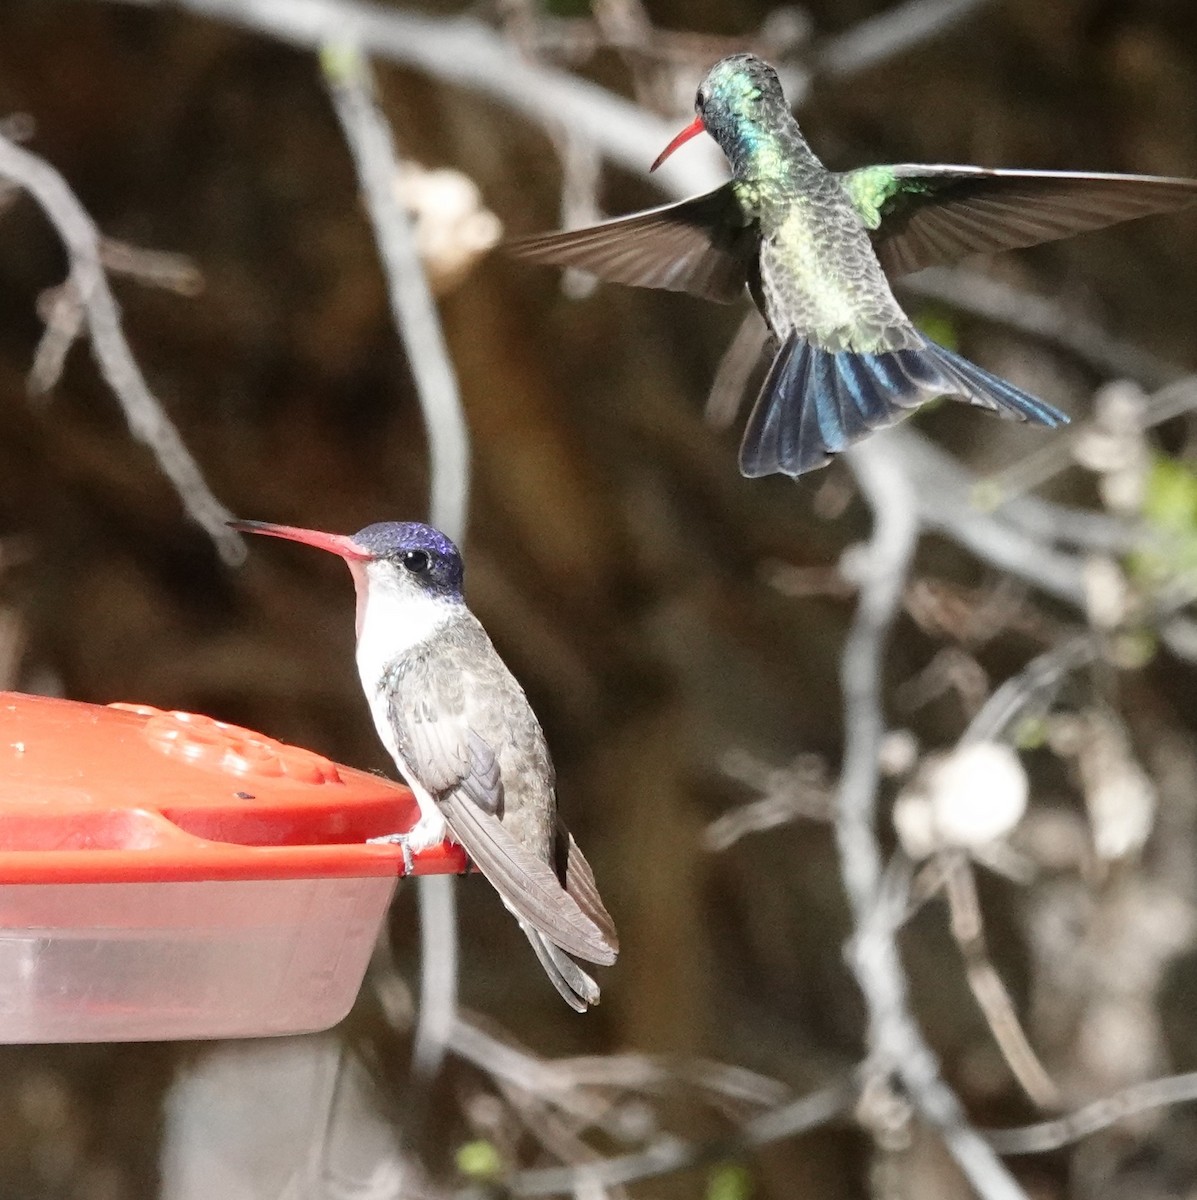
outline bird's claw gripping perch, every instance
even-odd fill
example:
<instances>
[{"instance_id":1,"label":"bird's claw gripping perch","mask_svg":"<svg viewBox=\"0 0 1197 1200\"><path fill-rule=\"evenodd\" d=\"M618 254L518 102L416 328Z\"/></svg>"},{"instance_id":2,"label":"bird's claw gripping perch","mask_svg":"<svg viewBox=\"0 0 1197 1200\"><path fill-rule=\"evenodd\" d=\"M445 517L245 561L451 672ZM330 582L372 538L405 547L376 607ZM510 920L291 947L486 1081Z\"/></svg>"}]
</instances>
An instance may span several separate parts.
<instances>
[{"instance_id":1,"label":"bird's claw gripping perch","mask_svg":"<svg viewBox=\"0 0 1197 1200\"><path fill-rule=\"evenodd\" d=\"M412 875L414 871L414 855L410 843L410 839L407 834L399 833L394 833L367 839L369 844L387 844L400 846L404 865L404 875Z\"/></svg>"}]
</instances>

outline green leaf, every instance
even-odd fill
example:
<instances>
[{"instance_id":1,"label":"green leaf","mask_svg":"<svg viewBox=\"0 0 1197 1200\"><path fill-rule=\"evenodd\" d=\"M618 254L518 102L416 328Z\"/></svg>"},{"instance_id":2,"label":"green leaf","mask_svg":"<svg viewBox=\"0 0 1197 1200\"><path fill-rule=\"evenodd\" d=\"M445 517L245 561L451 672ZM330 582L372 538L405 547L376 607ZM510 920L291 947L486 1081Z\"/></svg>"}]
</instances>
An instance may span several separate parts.
<instances>
[{"instance_id":1,"label":"green leaf","mask_svg":"<svg viewBox=\"0 0 1197 1200\"><path fill-rule=\"evenodd\" d=\"M1140 669L1152 661L1159 649L1158 639L1150 629L1137 629L1119 632L1114 639L1111 648L1111 658L1119 668L1126 670L1135 670Z\"/></svg>"},{"instance_id":2,"label":"green leaf","mask_svg":"<svg viewBox=\"0 0 1197 1200\"><path fill-rule=\"evenodd\" d=\"M917 311L914 318L914 323L925 336L947 349L955 352L960 348L957 327L952 315L948 310L935 306L926 306Z\"/></svg>"},{"instance_id":3,"label":"green leaf","mask_svg":"<svg viewBox=\"0 0 1197 1200\"><path fill-rule=\"evenodd\" d=\"M353 43L345 42L329 41L322 46L319 59L321 67L327 81L334 86L343 86L351 84L360 78L365 63L359 50Z\"/></svg>"},{"instance_id":4,"label":"green leaf","mask_svg":"<svg viewBox=\"0 0 1197 1200\"><path fill-rule=\"evenodd\" d=\"M1014 726L1012 739L1016 748L1020 750L1032 750L1040 748L1046 745L1049 729L1047 720L1041 715L1028 715L1021 718Z\"/></svg>"},{"instance_id":5,"label":"green leaf","mask_svg":"<svg viewBox=\"0 0 1197 1200\"><path fill-rule=\"evenodd\" d=\"M1001 506L1007 498L1000 483L994 478L981 478L973 486L970 492L969 502L972 507L983 512L993 512Z\"/></svg>"},{"instance_id":6,"label":"green leaf","mask_svg":"<svg viewBox=\"0 0 1197 1200\"><path fill-rule=\"evenodd\" d=\"M1150 470L1144 502L1144 514L1150 522L1167 531L1197 534L1197 475L1185 463L1157 454Z\"/></svg>"},{"instance_id":7,"label":"green leaf","mask_svg":"<svg viewBox=\"0 0 1197 1200\"><path fill-rule=\"evenodd\" d=\"M480 1139L463 1144L458 1149L455 1156L456 1167L462 1175L475 1179L486 1180L497 1178L501 1174L502 1164L498 1151L491 1141Z\"/></svg>"},{"instance_id":8,"label":"green leaf","mask_svg":"<svg viewBox=\"0 0 1197 1200\"><path fill-rule=\"evenodd\" d=\"M753 1177L747 1168L737 1163L724 1163L712 1169L708 1176L706 1192L706 1200L750 1200L754 1192Z\"/></svg>"},{"instance_id":9,"label":"green leaf","mask_svg":"<svg viewBox=\"0 0 1197 1200\"><path fill-rule=\"evenodd\" d=\"M1154 542L1132 552L1127 559L1128 572L1136 582L1147 587L1154 587L1182 575L1197 572L1197 474L1186 464L1163 455L1155 455L1149 472L1142 509L1144 518Z\"/></svg>"}]
</instances>

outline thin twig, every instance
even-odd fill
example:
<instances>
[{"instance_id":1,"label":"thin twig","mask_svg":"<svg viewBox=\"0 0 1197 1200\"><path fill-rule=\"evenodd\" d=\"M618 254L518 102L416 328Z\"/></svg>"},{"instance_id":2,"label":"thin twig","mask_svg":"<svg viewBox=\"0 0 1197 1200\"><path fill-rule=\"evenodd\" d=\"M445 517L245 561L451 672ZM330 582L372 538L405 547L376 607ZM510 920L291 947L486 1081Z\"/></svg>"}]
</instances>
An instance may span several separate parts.
<instances>
[{"instance_id":1,"label":"thin twig","mask_svg":"<svg viewBox=\"0 0 1197 1200\"><path fill-rule=\"evenodd\" d=\"M1159 388L1179 380L1186 372L1180 367L1134 344L1119 339L1095 322L1069 311L1057 301L1023 290L969 267L935 268L925 270L902 280L902 288L922 297L938 301L1067 350L1102 375L1135 380L1149 389Z\"/></svg>"},{"instance_id":2,"label":"thin twig","mask_svg":"<svg viewBox=\"0 0 1197 1200\"><path fill-rule=\"evenodd\" d=\"M204 280L197 266L187 257L177 253L154 250L132 245L119 239L104 237L99 245L103 265L113 274L126 276L148 286L156 287L184 297L195 297L203 290Z\"/></svg>"},{"instance_id":3,"label":"thin twig","mask_svg":"<svg viewBox=\"0 0 1197 1200\"><path fill-rule=\"evenodd\" d=\"M1039 589L1078 608L1085 607L1084 557L1052 547L1011 520L1008 508L996 513L979 510L972 502L976 477L955 459L909 428L897 428L887 435L889 452L919 484L916 497L920 517L928 528L942 532L992 566L1035 585ZM1024 498L1017 503L1039 505L1045 502Z\"/></svg>"},{"instance_id":4,"label":"thin twig","mask_svg":"<svg viewBox=\"0 0 1197 1200\"><path fill-rule=\"evenodd\" d=\"M1060 1118L1017 1128L983 1131L983 1135L996 1152L1003 1155L1017 1155L1048 1152L1076 1142L1133 1115L1156 1108L1197 1100L1197 1072L1171 1076L1133 1085Z\"/></svg>"},{"instance_id":5,"label":"thin twig","mask_svg":"<svg viewBox=\"0 0 1197 1200\"><path fill-rule=\"evenodd\" d=\"M832 1121L850 1107L858 1090L854 1080L837 1083L747 1121L737 1132L727 1137L696 1143L674 1138L662 1139L639 1151L581 1165L531 1169L516 1172L502 1180L505 1194L527 1197L572 1193L587 1186L613 1187L689 1170L743 1155L746 1151L800 1135ZM456 1200L478 1200L493 1193L477 1188L466 1188L456 1193Z\"/></svg>"},{"instance_id":6,"label":"thin twig","mask_svg":"<svg viewBox=\"0 0 1197 1200\"><path fill-rule=\"evenodd\" d=\"M425 275L407 213L394 192L400 169L389 125L376 103L366 62L346 43L337 43L322 56L335 109L350 149L386 277L393 319L405 347L418 394L429 443L431 486L430 510L432 523L456 541L464 540L469 494L469 434L456 380L434 300Z\"/></svg>"},{"instance_id":7,"label":"thin twig","mask_svg":"<svg viewBox=\"0 0 1197 1200\"><path fill-rule=\"evenodd\" d=\"M967 982L1011 1071L1028 1096L1041 1107L1058 1105L1058 1092L1021 1025L1008 992L989 956L972 867L965 855L955 852L939 855L937 888L943 885L951 917L951 931L965 961ZM1053 690L1064 676L1094 660L1100 643L1089 633L1069 639L1034 659L1024 670L994 691L972 720L957 744L962 747L1009 737L1012 725L1030 704L1038 702L1045 693ZM923 899L931 893L924 888Z\"/></svg>"},{"instance_id":8,"label":"thin twig","mask_svg":"<svg viewBox=\"0 0 1197 1200\"><path fill-rule=\"evenodd\" d=\"M988 4L991 0L905 0L907 1L861 22L824 44L817 63L820 72L833 77L850 77L871 69L949 30Z\"/></svg>"},{"instance_id":9,"label":"thin twig","mask_svg":"<svg viewBox=\"0 0 1197 1200\"><path fill-rule=\"evenodd\" d=\"M1016 501L1026 493L1042 485L1076 463L1083 438L1092 436L1094 425L1089 423L1079 423L1011 465L977 482L977 493L994 505ZM1137 424L1138 430L1144 432L1197 407L1197 377L1179 374L1179 368L1168 367L1164 374L1175 374L1173 381L1162 386L1143 405ZM1137 541L1143 541L1141 531Z\"/></svg>"},{"instance_id":10,"label":"thin twig","mask_svg":"<svg viewBox=\"0 0 1197 1200\"><path fill-rule=\"evenodd\" d=\"M386 277L393 319L402 339L415 382L429 441L432 523L458 542L463 541L468 507L469 437L456 381L434 301L425 276L407 214L394 193L399 168L388 123L375 102L368 64L351 44L340 42L322 55L326 81L354 163ZM458 972L456 894L451 875L421 879L420 896L422 965L420 1002L412 1065L418 1078L426 1079L438 1073L456 1013Z\"/></svg>"},{"instance_id":11,"label":"thin twig","mask_svg":"<svg viewBox=\"0 0 1197 1200\"><path fill-rule=\"evenodd\" d=\"M732 1135L700 1142L661 1136L645 1148L627 1154L564 1166L515 1172L502 1180L504 1194L530 1196L563 1193L587 1194L736 1157L751 1149L798 1135L828 1121L849 1108L857 1092L856 1079L846 1079L799 1100L788 1099L788 1089L779 1082L738 1067L704 1060L676 1060L644 1054L607 1055L547 1060L481 1027L476 1020L460 1016L453 1029L451 1051L491 1075L509 1096L514 1092L536 1097L558 1113L618 1137L618 1117L611 1096L647 1095L679 1088L720 1108L749 1106L766 1109L743 1121ZM457 1193L459 1200L483 1195L479 1189L469 1187Z\"/></svg>"},{"instance_id":12,"label":"thin twig","mask_svg":"<svg viewBox=\"0 0 1197 1200\"><path fill-rule=\"evenodd\" d=\"M41 396L55 387L61 377L70 348L82 332L86 316L85 305L73 277L61 285L48 290L39 297L38 306L46 327L27 379L31 395ZM104 237L98 242L101 265L111 274L127 276L149 286L155 286L188 297L197 295L202 288L202 277L193 263L182 255L139 248L115 239Z\"/></svg>"},{"instance_id":13,"label":"thin twig","mask_svg":"<svg viewBox=\"0 0 1197 1200\"><path fill-rule=\"evenodd\" d=\"M416 68L440 79L487 95L545 128L566 127L610 161L640 175L676 130L673 125L604 88L564 72L539 65L522 56L490 26L473 18L437 18L365 0L151 0L149 7L181 9L257 31L284 42L317 51L327 43L356 45L369 56ZM671 162L653 177L657 185L679 196L714 185L723 177L712 156L693 155L687 162ZM125 0L146 8L146 0Z\"/></svg>"},{"instance_id":14,"label":"thin twig","mask_svg":"<svg viewBox=\"0 0 1197 1200\"><path fill-rule=\"evenodd\" d=\"M1092 633L1085 633L1069 639L1034 659L1019 674L1008 679L994 691L970 723L959 741L962 746L997 740L1007 736L1013 724L1028 706L1056 687L1065 676L1095 660L1099 653L1100 642Z\"/></svg>"},{"instance_id":15,"label":"thin twig","mask_svg":"<svg viewBox=\"0 0 1197 1200\"><path fill-rule=\"evenodd\" d=\"M990 958L972 865L965 854L956 851L945 853L945 893L949 907L951 931L965 962L967 983L988 1024L995 1042L1019 1084L1030 1099L1042 1109L1060 1108L1059 1091L1035 1051L1020 1021L1008 991Z\"/></svg>"},{"instance_id":16,"label":"thin twig","mask_svg":"<svg viewBox=\"0 0 1197 1200\"><path fill-rule=\"evenodd\" d=\"M882 853L875 823L881 741L884 733L881 669L887 633L898 611L920 529L915 485L881 434L848 452L847 459L873 515L874 531L866 551L858 561L861 598L840 662L846 729L843 767L834 817L837 850L855 927L847 958L864 996L869 1018L870 1063L877 1069L900 1079L920 1117L937 1132L960 1168L983 1200L1025 1200L1025 1194L990 1147L971 1126L957 1096L941 1077L938 1062L910 1013L904 973L898 953L895 933L905 915L906 895L887 895L883 885Z\"/></svg>"},{"instance_id":17,"label":"thin twig","mask_svg":"<svg viewBox=\"0 0 1197 1200\"><path fill-rule=\"evenodd\" d=\"M147 384L123 334L118 308L102 266L102 241L96 227L60 173L40 157L0 135L0 177L28 192L50 220L66 248L69 260L69 287L82 309L93 355L102 375L122 406L130 431L150 449L191 517L209 534L225 561L233 565L242 561L245 553L241 536L226 526L232 515L213 495L177 430Z\"/></svg>"},{"instance_id":18,"label":"thin twig","mask_svg":"<svg viewBox=\"0 0 1197 1200\"><path fill-rule=\"evenodd\" d=\"M741 750L734 750L725 755L721 765L724 775L758 792L756 800L734 807L707 826L703 839L706 849L716 853L725 850L750 833L759 833L802 818L827 822L831 812L831 798L826 763L817 755L801 754L785 767L774 767Z\"/></svg>"},{"instance_id":19,"label":"thin twig","mask_svg":"<svg viewBox=\"0 0 1197 1200\"><path fill-rule=\"evenodd\" d=\"M634 1053L597 1055L547 1060L500 1033L487 1030L477 1018L459 1014L449 1043L453 1053L497 1080L501 1080L528 1094L533 1094L571 1116L613 1136L620 1136L618 1115L612 1118L611 1094L645 1096L681 1092L721 1112L745 1109L779 1109L792 1100L790 1089L778 1081L749 1070L716 1061Z\"/></svg>"},{"instance_id":20,"label":"thin twig","mask_svg":"<svg viewBox=\"0 0 1197 1200\"><path fill-rule=\"evenodd\" d=\"M1073 313L1054 300L1025 291L966 267L928 269L902 281L902 287L920 296L929 297L1062 348L1106 377L1134 380L1145 387L1162 389L1145 414L1143 429L1193 408L1197 401L1197 388L1181 367L1134 344L1119 339L1097 323ZM1086 426L1078 423L1005 469L979 482L979 492L995 503L1026 494L1074 464L1076 444L1086 433Z\"/></svg>"}]
</instances>

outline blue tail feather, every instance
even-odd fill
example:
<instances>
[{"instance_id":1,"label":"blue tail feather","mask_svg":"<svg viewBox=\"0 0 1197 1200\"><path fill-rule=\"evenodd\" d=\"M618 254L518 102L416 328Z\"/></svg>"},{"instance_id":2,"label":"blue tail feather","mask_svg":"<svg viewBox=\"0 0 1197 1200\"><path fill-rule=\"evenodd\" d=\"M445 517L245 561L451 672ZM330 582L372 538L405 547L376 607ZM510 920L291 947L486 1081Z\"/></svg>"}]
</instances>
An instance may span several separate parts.
<instances>
[{"instance_id":1,"label":"blue tail feather","mask_svg":"<svg viewBox=\"0 0 1197 1200\"><path fill-rule=\"evenodd\" d=\"M1055 427L1069 422L1064 413L960 356L930 341L920 347L873 353L823 350L792 333L785 341L771 367L747 425L740 453L741 472L751 478L780 472L795 477L826 464L834 456L873 431L896 423L922 404L942 394L994 411L998 415Z\"/></svg>"},{"instance_id":2,"label":"blue tail feather","mask_svg":"<svg viewBox=\"0 0 1197 1200\"><path fill-rule=\"evenodd\" d=\"M980 393L992 395L998 402L1000 413L1052 427L1069 423L1067 415L1043 401L949 350L936 346L939 358L951 367Z\"/></svg>"}]
</instances>

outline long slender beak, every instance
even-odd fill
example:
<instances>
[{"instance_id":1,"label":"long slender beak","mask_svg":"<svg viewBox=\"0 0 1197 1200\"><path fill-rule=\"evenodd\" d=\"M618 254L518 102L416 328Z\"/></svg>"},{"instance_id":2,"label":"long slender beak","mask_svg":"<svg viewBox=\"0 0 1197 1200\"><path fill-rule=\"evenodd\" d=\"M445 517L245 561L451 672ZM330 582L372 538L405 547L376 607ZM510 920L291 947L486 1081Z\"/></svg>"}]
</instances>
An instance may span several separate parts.
<instances>
[{"instance_id":1,"label":"long slender beak","mask_svg":"<svg viewBox=\"0 0 1197 1200\"><path fill-rule=\"evenodd\" d=\"M705 130L701 116L696 116L693 122L676 135L673 139L658 156L650 168L650 172L656 171L681 145Z\"/></svg>"},{"instance_id":2,"label":"long slender beak","mask_svg":"<svg viewBox=\"0 0 1197 1200\"><path fill-rule=\"evenodd\" d=\"M232 528L241 532L270 536L298 542L331 552L350 562L370 560L373 556L359 546L351 537L314 530L256 521L234 520L227 523Z\"/></svg>"}]
</instances>

